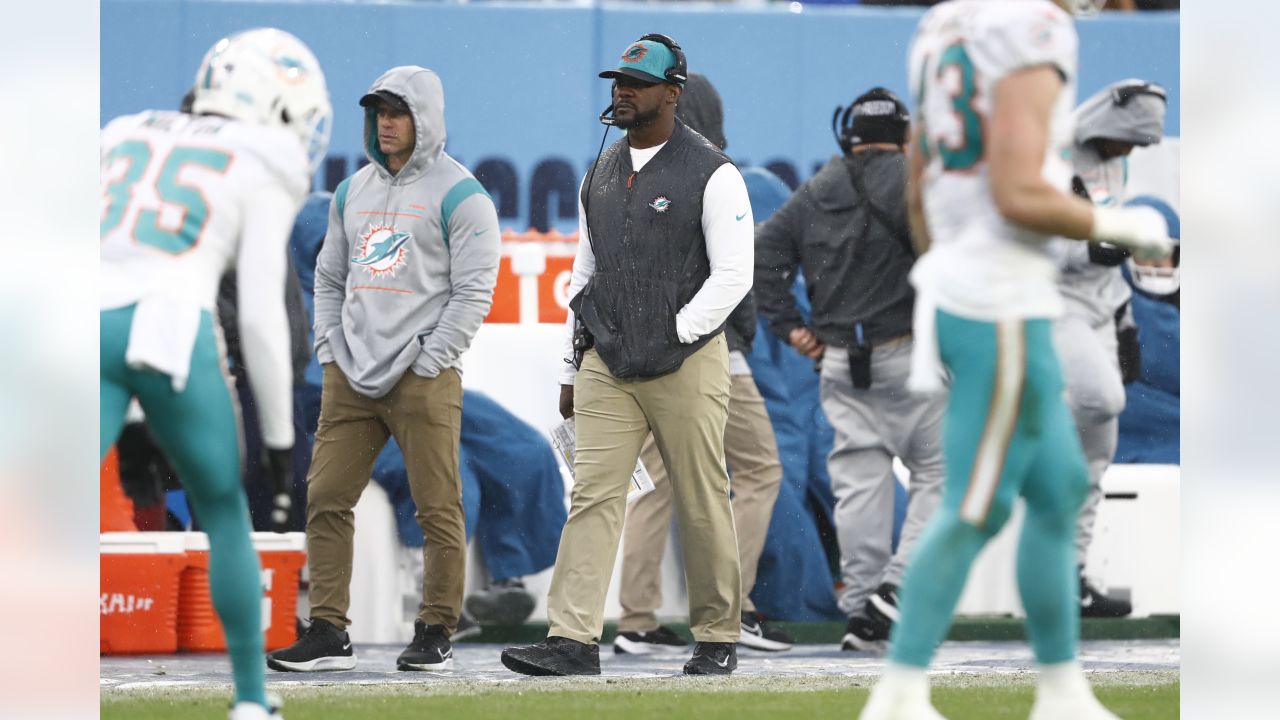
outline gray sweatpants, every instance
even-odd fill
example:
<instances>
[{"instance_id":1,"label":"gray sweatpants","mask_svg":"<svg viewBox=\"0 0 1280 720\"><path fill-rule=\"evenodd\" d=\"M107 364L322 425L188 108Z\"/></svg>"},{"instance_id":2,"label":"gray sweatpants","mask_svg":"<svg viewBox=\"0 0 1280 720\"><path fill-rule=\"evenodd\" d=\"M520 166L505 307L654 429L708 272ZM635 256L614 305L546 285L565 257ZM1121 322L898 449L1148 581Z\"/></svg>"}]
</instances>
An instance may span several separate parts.
<instances>
[{"instance_id":1,"label":"gray sweatpants","mask_svg":"<svg viewBox=\"0 0 1280 720\"><path fill-rule=\"evenodd\" d=\"M1091 327L1087 319L1074 315L1065 315L1054 321L1054 345L1060 359L1066 383L1067 400L1079 432L1082 447L1088 464L1090 485L1089 493L1080 511L1077 529L1077 565L1084 566L1092 537L1099 503L1102 498L1101 478L1114 457L1118 441L1118 416L1125 407L1125 392L1119 365L1115 322L1109 319Z\"/></svg>"},{"instance_id":2,"label":"gray sweatpants","mask_svg":"<svg viewBox=\"0 0 1280 720\"><path fill-rule=\"evenodd\" d=\"M820 392L821 404L836 435L827 463L836 500L835 521L840 550L843 587L837 602L846 615L861 614L865 601L881 582L899 584L914 544L941 500L944 469L941 442L941 427L946 405L946 394L923 398L910 394L905 387L910 368L912 344L909 340L873 349L871 388L861 390L853 388L846 349L829 347L822 361ZM911 473L907 514L896 554L892 550L895 478L892 471L893 457L899 458Z\"/></svg>"}]
</instances>

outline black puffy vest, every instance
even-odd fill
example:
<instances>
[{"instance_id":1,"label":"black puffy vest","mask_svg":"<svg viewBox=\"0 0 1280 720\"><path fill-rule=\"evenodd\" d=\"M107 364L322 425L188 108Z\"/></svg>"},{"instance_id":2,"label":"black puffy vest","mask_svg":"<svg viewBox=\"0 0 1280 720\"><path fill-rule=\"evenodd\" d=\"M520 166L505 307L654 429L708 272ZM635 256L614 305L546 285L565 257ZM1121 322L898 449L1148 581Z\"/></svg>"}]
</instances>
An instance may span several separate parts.
<instances>
[{"instance_id":1,"label":"black puffy vest","mask_svg":"<svg viewBox=\"0 0 1280 720\"><path fill-rule=\"evenodd\" d=\"M676 332L675 313L692 299L711 273L701 226L703 196L708 179L724 163L731 162L726 155L677 120L672 136L640 172L633 172L628 142L625 137L608 148L597 161L589 187L584 186L582 195L596 268L583 290L570 301L571 308L594 337L596 350L615 378L656 377L678 370L683 361L723 330L723 326L687 345L680 343Z\"/></svg>"}]
</instances>

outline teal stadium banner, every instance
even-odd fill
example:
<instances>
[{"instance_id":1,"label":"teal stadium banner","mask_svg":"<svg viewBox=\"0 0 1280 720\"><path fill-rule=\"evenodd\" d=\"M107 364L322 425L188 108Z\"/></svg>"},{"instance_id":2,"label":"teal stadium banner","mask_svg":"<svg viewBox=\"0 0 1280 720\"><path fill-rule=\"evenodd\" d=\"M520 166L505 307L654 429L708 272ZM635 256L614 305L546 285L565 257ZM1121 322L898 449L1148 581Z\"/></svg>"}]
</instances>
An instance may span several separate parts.
<instances>
[{"instance_id":1,"label":"teal stadium banner","mask_svg":"<svg viewBox=\"0 0 1280 720\"><path fill-rule=\"evenodd\" d=\"M177 108L206 49L222 36L250 27L275 26L297 35L311 47L324 67L335 110L330 154L316 176L316 187L330 189L363 162L359 98L375 78L390 66L417 63L439 73L445 88L448 152L474 171L495 198L504 229L576 230L576 188L599 146L603 129L596 118L608 103L609 83L595 75L612 65L629 42L648 32L662 32L682 43L691 70L709 76L725 102L727 150L740 166L769 166L791 185L808 178L836 149L829 130L832 111L873 85L884 85L907 99L905 54L921 9L812 6L782 3L752 8L696 3L635 3L393 2L218 0L101 0L101 116L103 123L116 116L152 108ZM1112 81L1132 76L1158 82L1170 90L1167 135L1180 135L1179 14L1149 12L1114 14L1080 22L1082 99Z\"/></svg>"}]
</instances>

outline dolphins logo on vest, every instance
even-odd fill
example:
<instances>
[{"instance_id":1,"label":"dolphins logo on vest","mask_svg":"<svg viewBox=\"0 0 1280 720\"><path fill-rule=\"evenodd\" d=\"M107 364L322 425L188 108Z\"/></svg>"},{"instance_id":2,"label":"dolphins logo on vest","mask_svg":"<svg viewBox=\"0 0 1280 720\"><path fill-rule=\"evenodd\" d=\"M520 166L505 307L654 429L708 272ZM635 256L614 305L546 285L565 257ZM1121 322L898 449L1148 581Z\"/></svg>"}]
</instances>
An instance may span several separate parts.
<instances>
[{"instance_id":1,"label":"dolphins logo on vest","mask_svg":"<svg viewBox=\"0 0 1280 720\"><path fill-rule=\"evenodd\" d=\"M392 225L372 226L368 232L361 235L357 254L351 258L351 262L366 269L373 278L385 275L394 275L395 270L404 264L408 252L409 244L413 237L410 233L397 231Z\"/></svg>"},{"instance_id":2,"label":"dolphins logo on vest","mask_svg":"<svg viewBox=\"0 0 1280 720\"><path fill-rule=\"evenodd\" d=\"M663 196L658 196L647 205L658 213L665 213L670 209L671 203L667 197Z\"/></svg>"}]
</instances>

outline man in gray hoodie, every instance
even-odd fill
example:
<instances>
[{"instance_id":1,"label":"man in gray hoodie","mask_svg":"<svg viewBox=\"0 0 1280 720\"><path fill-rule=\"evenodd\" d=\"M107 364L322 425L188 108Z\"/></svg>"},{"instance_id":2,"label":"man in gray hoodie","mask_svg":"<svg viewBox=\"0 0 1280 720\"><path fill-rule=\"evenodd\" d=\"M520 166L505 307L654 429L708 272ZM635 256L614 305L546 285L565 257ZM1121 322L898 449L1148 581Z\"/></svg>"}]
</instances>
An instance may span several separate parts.
<instances>
[{"instance_id":1,"label":"man in gray hoodie","mask_svg":"<svg viewBox=\"0 0 1280 720\"><path fill-rule=\"evenodd\" d=\"M312 624L296 644L267 656L273 669L301 671L353 669L356 661L347 632L354 527L352 511L369 480L376 457L391 436L405 455L410 488L425 537L423 598L412 641L396 662L400 670L436 670L452 668L452 650L448 639L458 623L463 595L466 548L458 461L461 408L460 356L469 346L490 308L500 254L500 230L493 202L476 179L444 151L443 87L436 73L413 65L387 70L359 101L365 109L364 140L370 163L342 182L335 192L315 280L315 348L323 370L321 411L308 481L307 533Z\"/></svg>"}]
</instances>

